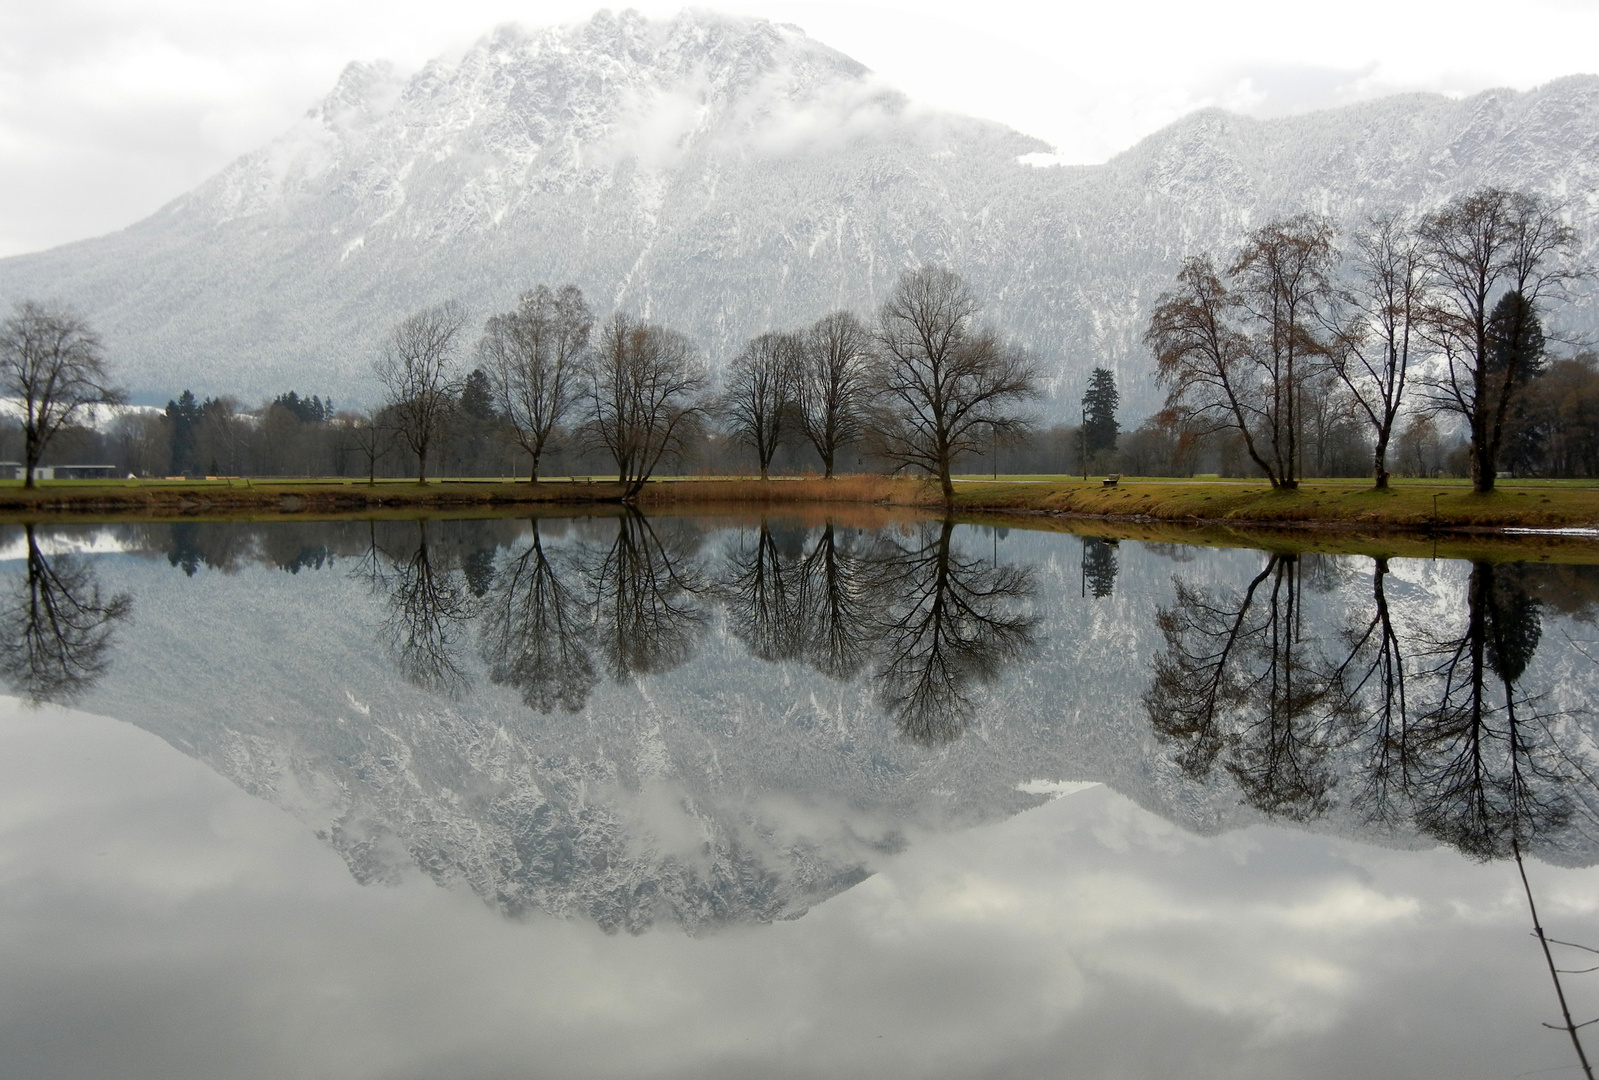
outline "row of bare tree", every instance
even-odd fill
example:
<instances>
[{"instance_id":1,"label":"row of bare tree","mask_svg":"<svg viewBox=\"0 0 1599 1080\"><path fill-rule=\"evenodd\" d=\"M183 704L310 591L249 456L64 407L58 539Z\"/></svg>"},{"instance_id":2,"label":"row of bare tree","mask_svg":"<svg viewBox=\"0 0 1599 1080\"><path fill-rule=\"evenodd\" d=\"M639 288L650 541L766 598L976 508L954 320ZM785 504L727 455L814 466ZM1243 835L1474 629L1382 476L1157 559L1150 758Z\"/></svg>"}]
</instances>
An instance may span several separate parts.
<instances>
[{"instance_id":1,"label":"row of bare tree","mask_svg":"<svg viewBox=\"0 0 1599 1080\"><path fill-rule=\"evenodd\" d=\"M1373 216L1340 247L1331 221L1308 213L1268 223L1251 234L1222 270L1207 253L1185 260L1173 290L1160 297L1144 337L1156 357L1159 380L1168 390L1167 411L1199 435L1228 430L1241 439L1250 459L1275 487L1293 488L1303 473L1308 400L1320 385L1333 385L1370 429L1376 487L1387 486L1389 448L1401 415L1454 414L1469 433L1471 474L1476 491L1492 490L1519 394L1544 362L1543 309L1588 271L1576 265L1577 238L1558 206L1539 196L1489 187L1457 198L1431 214L1412 220L1394 211Z\"/></svg>"},{"instance_id":2,"label":"row of bare tree","mask_svg":"<svg viewBox=\"0 0 1599 1080\"><path fill-rule=\"evenodd\" d=\"M494 406L515 442L530 458L529 479L538 480L540 462L557 433L569 430L611 459L630 499L663 462L678 455L709 420L720 419L732 437L754 449L763 480L784 437L798 430L815 449L826 475L832 476L840 449L870 435L875 450L893 464L937 477L947 500L952 498L951 467L960 456L1027 427L1019 406L1037 396L1037 375L1025 354L976 321L981 305L961 277L940 266L905 272L871 328L847 311L834 312L800 333L766 333L751 340L727 369L722 393L713 396L704 362L686 336L617 312L594 334L595 318L577 287L539 287L524 294L514 309L488 319L474 353L492 388ZM467 320L461 306L450 303L417 312L394 328L374 369L386 393L385 407L356 435L371 470L393 438L414 454L422 481L464 385L456 355Z\"/></svg>"}]
</instances>

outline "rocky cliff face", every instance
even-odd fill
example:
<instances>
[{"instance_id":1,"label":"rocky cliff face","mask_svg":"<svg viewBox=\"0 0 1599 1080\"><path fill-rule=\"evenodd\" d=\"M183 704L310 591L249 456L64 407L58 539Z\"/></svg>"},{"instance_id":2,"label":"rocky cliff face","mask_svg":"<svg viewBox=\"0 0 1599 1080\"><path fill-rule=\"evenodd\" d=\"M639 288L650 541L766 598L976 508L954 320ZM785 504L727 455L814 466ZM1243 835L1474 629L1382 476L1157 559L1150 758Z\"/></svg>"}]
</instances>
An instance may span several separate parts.
<instances>
[{"instance_id":1,"label":"rocky cliff face","mask_svg":"<svg viewBox=\"0 0 1599 1080\"><path fill-rule=\"evenodd\" d=\"M1593 254L1599 245L1599 77L1570 77L1526 94L1495 90L1460 102L1415 94L1294 118L1260 122L1209 110L1181 120L1103 166L1034 168L1017 160L1045 146L1004 126L920 109L849 59L789 26L694 12L666 22L604 12L582 26L536 32L502 27L458 59L435 61L407 80L382 65L352 65L326 99L281 137L126 231L0 262L0 298L55 295L80 305L103 330L120 369L137 393L275 393L290 385L352 400L371 396L368 364L382 331L414 307L456 297L480 320L538 281L579 283L601 310L617 304L685 329L719 362L750 333L807 322L840 305L870 310L902 268L932 259L954 265L989 299L989 315L1038 351L1056 393L1073 400L1093 363L1121 369L1130 413L1155 404L1139 335L1149 308L1185 252L1227 245L1273 213L1310 208L1348 220L1390 203L1423 209L1485 182L1526 187L1566 198ZM1555 322L1588 326L1596 315L1588 297Z\"/></svg>"}]
</instances>

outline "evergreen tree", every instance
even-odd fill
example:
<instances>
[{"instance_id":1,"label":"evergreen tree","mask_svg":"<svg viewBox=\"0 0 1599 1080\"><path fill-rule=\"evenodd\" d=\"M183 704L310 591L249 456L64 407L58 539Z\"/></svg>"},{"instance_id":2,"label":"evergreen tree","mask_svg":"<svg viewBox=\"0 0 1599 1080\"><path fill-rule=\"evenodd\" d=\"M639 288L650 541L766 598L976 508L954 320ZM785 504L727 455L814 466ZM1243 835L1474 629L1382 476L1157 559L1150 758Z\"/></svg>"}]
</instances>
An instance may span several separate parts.
<instances>
[{"instance_id":1,"label":"evergreen tree","mask_svg":"<svg viewBox=\"0 0 1599 1080\"><path fill-rule=\"evenodd\" d=\"M496 416L493 388L487 373L481 368L474 368L464 381L459 401L459 409L465 415L479 421L486 422L494 420Z\"/></svg>"},{"instance_id":2,"label":"evergreen tree","mask_svg":"<svg viewBox=\"0 0 1599 1080\"><path fill-rule=\"evenodd\" d=\"M175 473L187 473L195 471L194 463L197 429L202 418L202 408L190 390L186 389L176 401L169 401L164 414L168 424L170 469Z\"/></svg>"},{"instance_id":3,"label":"evergreen tree","mask_svg":"<svg viewBox=\"0 0 1599 1080\"><path fill-rule=\"evenodd\" d=\"M1490 442L1497 447L1496 463L1519 473L1535 468L1544 456L1542 433L1529 417L1526 389L1546 368L1545 339L1534 305L1519 291L1512 290L1505 293L1496 304L1488 321L1486 363L1493 418L1489 431Z\"/></svg>"},{"instance_id":4,"label":"evergreen tree","mask_svg":"<svg viewBox=\"0 0 1599 1080\"><path fill-rule=\"evenodd\" d=\"M302 398L293 390L274 399L273 405L283 408L304 423L321 423L331 418L333 414L333 404L331 398L325 402L315 395L309 398Z\"/></svg>"},{"instance_id":5,"label":"evergreen tree","mask_svg":"<svg viewBox=\"0 0 1599 1080\"><path fill-rule=\"evenodd\" d=\"M1113 373L1102 367L1096 367L1092 372L1088 389L1082 400L1084 415L1086 449L1089 455L1115 448L1119 432L1116 412L1119 405L1119 395Z\"/></svg>"}]
</instances>

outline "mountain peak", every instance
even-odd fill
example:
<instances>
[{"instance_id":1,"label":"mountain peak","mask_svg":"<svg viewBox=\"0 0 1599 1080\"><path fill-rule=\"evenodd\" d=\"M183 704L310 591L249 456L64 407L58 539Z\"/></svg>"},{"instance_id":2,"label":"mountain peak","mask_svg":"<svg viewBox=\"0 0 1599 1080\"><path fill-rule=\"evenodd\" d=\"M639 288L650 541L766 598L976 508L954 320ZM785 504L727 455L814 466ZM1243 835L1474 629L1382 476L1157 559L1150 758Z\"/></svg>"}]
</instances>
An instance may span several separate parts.
<instances>
[{"instance_id":1,"label":"mountain peak","mask_svg":"<svg viewBox=\"0 0 1599 1080\"><path fill-rule=\"evenodd\" d=\"M782 23L690 9L666 20L610 10L562 28L496 27L467 49L403 77L387 64L350 64L325 99L276 140L239 160L150 219L112 236L0 262L0 299L54 295L85 308L136 392L163 401L179 389L266 397L296 385L357 402L371 398L370 357L389 326L415 308L454 298L482 319L537 282L578 284L598 307L617 306L685 330L718 362L757 332L804 325L841 306L870 313L903 268L929 261L951 265L992 301L985 315L1036 349L1064 416L1090 367L1107 366L1121 375L1129 419L1158 406L1141 335L1151 305L1187 253L1228 250L1251 224L1308 208L1351 223L1380 205L1426 209L1475 186L1494 183L1556 194L1572 204L1592 262L1599 246L1599 77L1573 76L1525 94L1498 90L1461 101L1410 94L1312 114L1259 121L1211 109L1184 118L1102 166L1034 170L1017 159L1048 147L1003 125L918 107L854 60ZM1595 317L1587 294L1564 327L1580 333Z\"/></svg>"}]
</instances>

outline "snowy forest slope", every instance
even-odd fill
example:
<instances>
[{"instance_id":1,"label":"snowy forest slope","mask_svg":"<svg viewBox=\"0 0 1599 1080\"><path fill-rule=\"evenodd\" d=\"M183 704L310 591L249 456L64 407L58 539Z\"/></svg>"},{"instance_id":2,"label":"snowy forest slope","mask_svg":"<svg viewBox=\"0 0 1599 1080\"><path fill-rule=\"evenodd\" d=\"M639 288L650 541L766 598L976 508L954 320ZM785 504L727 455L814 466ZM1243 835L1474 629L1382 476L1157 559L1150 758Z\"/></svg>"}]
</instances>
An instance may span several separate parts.
<instances>
[{"instance_id":1,"label":"snowy forest slope","mask_svg":"<svg viewBox=\"0 0 1599 1080\"><path fill-rule=\"evenodd\" d=\"M1527 93L1493 90L1462 101L1415 94L1295 117L1260 122L1209 109L1180 120L1102 166L1034 168L1017 159L1048 147L1005 126L919 108L855 62L789 26L691 11L664 22L605 12L578 26L538 31L503 26L466 52L401 79L386 65L351 64L330 94L291 129L145 220L115 234L0 261L0 300L54 296L79 306L103 332L117 368L139 399L161 400L184 387L254 399L292 387L357 402L374 396L368 364L385 329L415 307L455 297L480 321L534 283L576 281L601 312L616 304L687 331L718 364L754 332L805 323L838 306L871 309L903 267L938 260L965 274L989 301L988 316L1037 351L1064 416L1096 363L1119 370L1129 420L1157 404L1139 334L1150 307L1186 252L1227 246L1273 214L1311 208L1347 221L1391 204L1424 209L1486 182L1529 188L1565 199L1592 257L1599 247L1599 76L1572 76ZM1554 328L1589 331L1599 314L1590 292Z\"/></svg>"}]
</instances>

